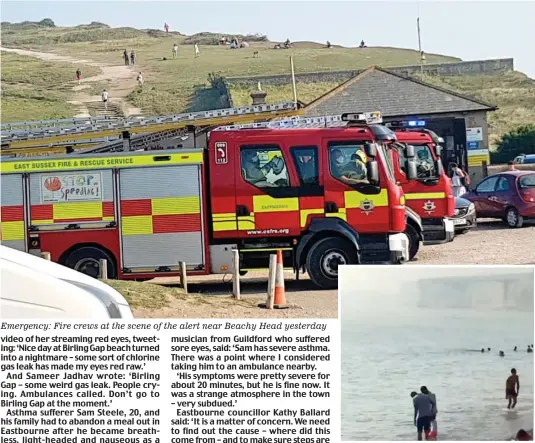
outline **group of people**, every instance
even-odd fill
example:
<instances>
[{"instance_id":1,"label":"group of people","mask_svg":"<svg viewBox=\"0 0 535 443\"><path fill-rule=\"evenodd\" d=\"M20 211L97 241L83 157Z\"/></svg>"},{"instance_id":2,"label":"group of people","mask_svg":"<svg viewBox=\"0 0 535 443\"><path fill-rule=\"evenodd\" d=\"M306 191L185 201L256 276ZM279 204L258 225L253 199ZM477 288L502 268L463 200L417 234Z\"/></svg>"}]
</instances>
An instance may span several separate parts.
<instances>
[{"instance_id":1,"label":"group of people","mask_svg":"<svg viewBox=\"0 0 535 443\"><path fill-rule=\"evenodd\" d=\"M437 410L436 395L428 390L427 386L421 386L420 393L413 391L410 395L413 400L414 412L414 424L417 429L417 437L419 441L423 440L423 433L425 432L426 440L432 440L436 439L438 432L437 421L436 423Z\"/></svg>"},{"instance_id":2,"label":"group of people","mask_svg":"<svg viewBox=\"0 0 535 443\"><path fill-rule=\"evenodd\" d=\"M527 353L533 353L533 344L527 346ZM499 356L504 357L505 355L504 351L500 350L499 352ZM518 351L518 347L516 345L513 350L514 352ZM481 353L483 353L485 352L485 348L481 348ZM491 350L490 346L488 349L487 347L487 352L490 352Z\"/></svg>"},{"instance_id":3,"label":"group of people","mask_svg":"<svg viewBox=\"0 0 535 443\"><path fill-rule=\"evenodd\" d=\"M172 53L173 59L177 58L178 56L178 50L179 48L177 43L174 43L172 49ZM197 43L194 44L194 48L195 58L196 58L200 56L200 52L199 47Z\"/></svg>"},{"instance_id":4,"label":"group of people","mask_svg":"<svg viewBox=\"0 0 535 443\"><path fill-rule=\"evenodd\" d=\"M414 424L417 429L417 436L418 440L423 440L424 432L426 440L436 440L438 434L437 419L437 404L436 395L430 391L426 386L421 386L420 393L413 391L410 395L413 400L414 412ZM512 367L510 376L506 379L505 388L505 397L508 402L507 409L514 409L517 403L517 399L519 394L519 377L515 368ZM523 430L520 430L517 436L517 440L532 440L532 437ZM530 346L528 349L532 349Z\"/></svg>"},{"instance_id":5,"label":"group of people","mask_svg":"<svg viewBox=\"0 0 535 443\"><path fill-rule=\"evenodd\" d=\"M126 66L130 65L131 64L132 66L135 65L136 55L134 50L133 49L130 53L130 55L126 49L125 49L123 53L124 62Z\"/></svg>"}]
</instances>

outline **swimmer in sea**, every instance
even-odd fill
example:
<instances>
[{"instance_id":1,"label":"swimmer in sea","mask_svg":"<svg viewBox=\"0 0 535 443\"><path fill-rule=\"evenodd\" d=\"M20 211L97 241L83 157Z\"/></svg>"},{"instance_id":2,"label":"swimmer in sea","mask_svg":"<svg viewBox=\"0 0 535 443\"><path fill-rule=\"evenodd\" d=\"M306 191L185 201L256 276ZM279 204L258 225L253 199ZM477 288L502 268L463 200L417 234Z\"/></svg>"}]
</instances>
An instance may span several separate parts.
<instances>
[{"instance_id":1,"label":"swimmer in sea","mask_svg":"<svg viewBox=\"0 0 535 443\"><path fill-rule=\"evenodd\" d=\"M504 355L505 355L503 351L499 351L499 355L500 357L504 357Z\"/></svg>"},{"instance_id":2,"label":"swimmer in sea","mask_svg":"<svg viewBox=\"0 0 535 443\"><path fill-rule=\"evenodd\" d=\"M519 391L519 378L516 373L516 369L514 367L511 371L511 375L507 378L506 383L506 399L508 399L508 404L507 409L514 409L517 403L517 399Z\"/></svg>"},{"instance_id":3,"label":"swimmer in sea","mask_svg":"<svg viewBox=\"0 0 535 443\"><path fill-rule=\"evenodd\" d=\"M534 352L533 351L533 348L532 348L528 346L527 352L530 353Z\"/></svg>"},{"instance_id":4,"label":"swimmer in sea","mask_svg":"<svg viewBox=\"0 0 535 443\"><path fill-rule=\"evenodd\" d=\"M481 350L481 353L484 353L485 351L483 347Z\"/></svg>"},{"instance_id":5,"label":"swimmer in sea","mask_svg":"<svg viewBox=\"0 0 535 443\"><path fill-rule=\"evenodd\" d=\"M514 349L515 353L517 350L517 346L515 346Z\"/></svg>"}]
</instances>

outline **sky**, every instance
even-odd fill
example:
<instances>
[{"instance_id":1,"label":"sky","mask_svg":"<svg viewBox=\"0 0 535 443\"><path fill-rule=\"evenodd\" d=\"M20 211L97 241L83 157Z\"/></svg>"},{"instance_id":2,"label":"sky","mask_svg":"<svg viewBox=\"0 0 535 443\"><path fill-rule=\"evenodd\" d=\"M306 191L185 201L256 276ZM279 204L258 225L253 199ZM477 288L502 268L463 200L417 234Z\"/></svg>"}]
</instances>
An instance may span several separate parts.
<instances>
[{"instance_id":1,"label":"sky","mask_svg":"<svg viewBox=\"0 0 535 443\"><path fill-rule=\"evenodd\" d=\"M451 280L451 285L447 284L437 291L444 290L446 298L449 290L454 290L459 283L459 277L467 277L481 288L478 292L485 293L495 290L500 292L504 289L498 282L489 280L490 275L501 280L512 279L519 282L526 291L527 303L533 299L535 273L533 267L521 266L432 266L405 265L403 266L354 266L342 268L339 279L339 293L341 300L342 316L346 316L349 322L354 316L361 314L367 316L376 312L384 316L399 309L405 309L410 306L416 307L419 298L425 294L419 294L419 287L412 284L423 279L447 278ZM409 289L415 287L414 291Z\"/></svg>"},{"instance_id":2,"label":"sky","mask_svg":"<svg viewBox=\"0 0 535 443\"><path fill-rule=\"evenodd\" d=\"M267 34L272 41L282 41L288 38L293 41L328 41L345 46L357 46L363 38L368 46L386 46L418 49L416 17L420 15L423 50L428 53L436 53L459 57L464 60L472 60L514 57L515 68L535 79L535 1L492 1L436 1L426 0L400 1L396 0L384 1L272 1L268 2L252 0L239 2L217 1L110 1L102 2L86 0L52 1L16 1L1 1L1 21L37 21L49 17L59 26L70 26L97 21L116 27L124 26L161 29L166 21L172 29L189 35L203 31L246 34L251 33Z\"/></svg>"}]
</instances>

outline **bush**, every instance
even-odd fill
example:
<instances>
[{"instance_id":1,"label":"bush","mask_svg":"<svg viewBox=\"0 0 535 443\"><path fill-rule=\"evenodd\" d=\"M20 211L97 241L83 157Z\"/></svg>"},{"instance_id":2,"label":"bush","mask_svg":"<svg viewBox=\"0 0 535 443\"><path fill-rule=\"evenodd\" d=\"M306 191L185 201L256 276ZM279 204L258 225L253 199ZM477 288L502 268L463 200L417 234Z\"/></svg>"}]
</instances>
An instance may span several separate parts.
<instances>
[{"instance_id":1,"label":"bush","mask_svg":"<svg viewBox=\"0 0 535 443\"><path fill-rule=\"evenodd\" d=\"M520 154L535 154L535 124L528 124L517 128L504 135L497 148L496 152L491 152L491 163L505 163L513 159Z\"/></svg>"}]
</instances>

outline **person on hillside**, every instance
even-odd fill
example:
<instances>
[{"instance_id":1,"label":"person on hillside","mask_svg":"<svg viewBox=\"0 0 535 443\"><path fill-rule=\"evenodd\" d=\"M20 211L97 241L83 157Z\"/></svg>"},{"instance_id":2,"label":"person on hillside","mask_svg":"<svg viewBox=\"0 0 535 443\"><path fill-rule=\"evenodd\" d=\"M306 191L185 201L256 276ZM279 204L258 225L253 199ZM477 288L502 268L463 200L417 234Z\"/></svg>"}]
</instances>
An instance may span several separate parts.
<instances>
[{"instance_id":1,"label":"person on hillside","mask_svg":"<svg viewBox=\"0 0 535 443\"><path fill-rule=\"evenodd\" d=\"M195 58L199 57L200 53L199 48L197 43L196 42L194 46L195 54Z\"/></svg>"},{"instance_id":2,"label":"person on hillside","mask_svg":"<svg viewBox=\"0 0 535 443\"><path fill-rule=\"evenodd\" d=\"M129 65L129 55L127 50L125 49L123 53L123 54L125 65Z\"/></svg>"},{"instance_id":3,"label":"person on hillside","mask_svg":"<svg viewBox=\"0 0 535 443\"><path fill-rule=\"evenodd\" d=\"M82 74L80 69L78 68L76 72L76 78L79 86L81 84Z\"/></svg>"},{"instance_id":4,"label":"person on hillside","mask_svg":"<svg viewBox=\"0 0 535 443\"><path fill-rule=\"evenodd\" d=\"M169 31L169 26L166 22L164 25L165 32L168 33Z\"/></svg>"},{"instance_id":5,"label":"person on hillside","mask_svg":"<svg viewBox=\"0 0 535 443\"><path fill-rule=\"evenodd\" d=\"M173 55L173 58L176 58L178 54L178 47L177 43L174 43L172 51Z\"/></svg>"},{"instance_id":6,"label":"person on hillside","mask_svg":"<svg viewBox=\"0 0 535 443\"><path fill-rule=\"evenodd\" d=\"M138 77L137 75L138 86L141 87L143 86L144 81L143 77L142 72L139 72Z\"/></svg>"},{"instance_id":7,"label":"person on hillside","mask_svg":"<svg viewBox=\"0 0 535 443\"><path fill-rule=\"evenodd\" d=\"M136 56L134 51L132 50L130 54L131 65L134 66L135 64L135 60Z\"/></svg>"},{"instance_id":8,"label":"person on hillside","mask_svg":"<svg viewBox=\"0 0 535 443\"><path fill-rule=\"evenodd\" d=\"M109 96L107 91L105 89L102 93L102 100L104 104L105 110L109 109L108 108L108 104Z\"/></svg>"}]
</instances>

